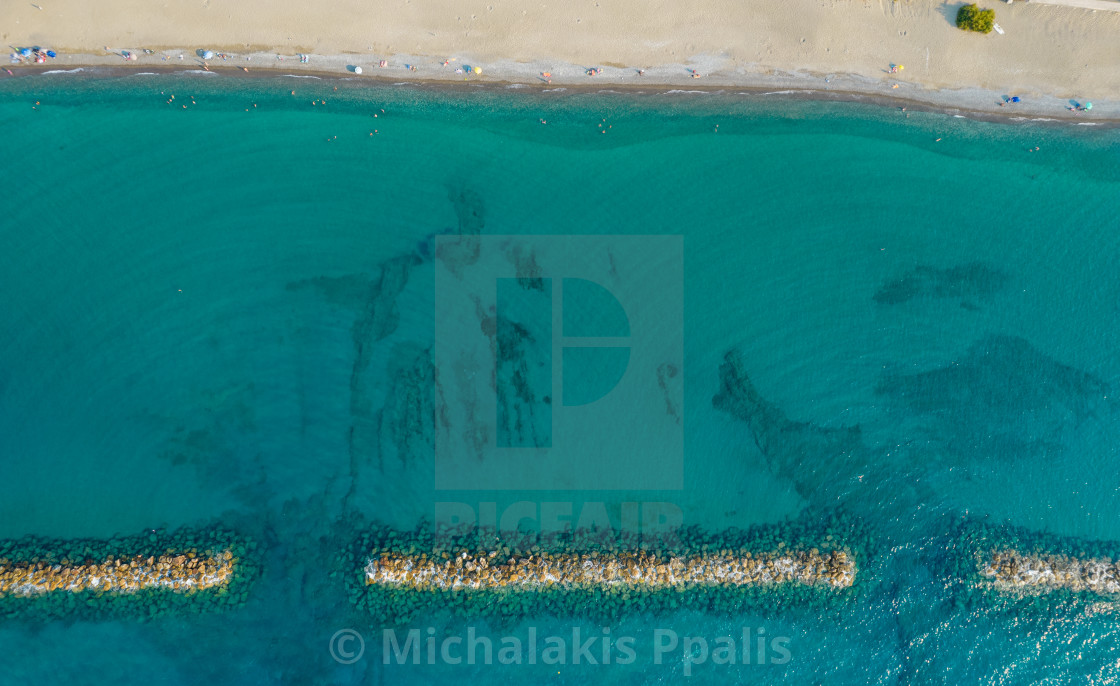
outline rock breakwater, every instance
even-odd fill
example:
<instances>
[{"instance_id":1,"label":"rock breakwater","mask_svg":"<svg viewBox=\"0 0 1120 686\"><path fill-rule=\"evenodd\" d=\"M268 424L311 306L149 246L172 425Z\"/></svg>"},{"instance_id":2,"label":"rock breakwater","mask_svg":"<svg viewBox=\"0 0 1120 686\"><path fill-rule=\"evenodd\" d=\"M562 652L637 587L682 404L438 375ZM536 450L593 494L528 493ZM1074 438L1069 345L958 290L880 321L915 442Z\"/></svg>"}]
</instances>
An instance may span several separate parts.
<instances>
[{"instance_id":1,"label":"rock breakwater","mask_svg":"<svg viewBox=\"0 0 1120 686\"><path fill-rule=\"evenodd\" d=\"M825 606L858 593L861 560L866 559L868 544L860 526L837 519L811 525L796 523L713 532L687 527L653 543L636 535L579 531L556 535L502 535L494 531L436 532L426 525L410 533L378 528L363 536L341 562L349 569L349 594L353 602L385 623L404 622L444 607L457 616L505 619L543 614L612 620L630 613L672 611L683 608L722 613L765 608Z\"/></svg>"},{"instance_id":2,"label":"rock breakwater","mask_svg":"<svg viewBox=\"0 0 1120 686\"><path fill-rule=\"evenodd\" d=\"M146 619L177 611L201 612L241 605L248 599L248 585L259 573L255 542L220 529L182 530L170 533L155 529L139 535L106 540L25 538L0 542L0 617L46 618L76 615L82 617L125 616Z\"/></svg>"},{"instance_id":3,"label":"rock breakwater","mask_svg":"<svg viewBox=\"0 0 1120 686\"><path fill-rule=\"evenodd\" d=\"M957 554L953 572L963 586L963 601L970 604L979 600L984 605L1018 608L1025 606L1040 608L1066 602L1120 603L1120 542L1091 540L1050 534L1012 526L965 520L959 524L956 539Z\"/></svg>"},{"instance_id":4,"label":"rock breakwater","mask_svg":"<svg viewBox=\"0 0 1120 686\"><path fill-rule=\"evenodd\" d=\"M1120 567L1115 560L1107 558L1095 558L1083 559L1066 555L1028 554L1012 549L992 550L988 556L982 556L979 563L980 576L989 580L997 590L1027 593L1044 593L1061 589L1077 592L1085 591L1097 594L1120 594Z\"/></svg>"},{"instance_id":5,"label":"rock breakwater","mask_svg":"<svg viewBox=\"0 0 1120 686\"><path fill-rule=\"evenodd\" d=\"M823 584L844 589L852 584L855 576L854 562L844 551L835 551L824 556L814 549L788 554L776 552L755 555L724 550L709 554L665 557L643 551L621 551L613 554L539 553L507 558L503 563L491 564L499 551L481 554L466 550L446 551L431 559L426 553L410 555L381 550L371 556L365 567L366 582L422 590L512 588L534 590L544 587L647 587L653 589L679 587L795 583L810 585Z\"/></svg>"}]
</instances>

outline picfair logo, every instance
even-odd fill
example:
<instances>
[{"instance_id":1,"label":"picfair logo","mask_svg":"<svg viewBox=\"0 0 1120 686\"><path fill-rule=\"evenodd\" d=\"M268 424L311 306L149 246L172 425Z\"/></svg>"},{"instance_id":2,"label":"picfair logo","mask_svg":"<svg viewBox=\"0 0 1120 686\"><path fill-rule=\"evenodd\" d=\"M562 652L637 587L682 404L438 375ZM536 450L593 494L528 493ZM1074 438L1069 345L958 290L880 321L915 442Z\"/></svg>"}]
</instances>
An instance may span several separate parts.
<instances>
[{"instance_id":1,"label":"picfair logo","mask_svg":"<svg viewBox=\"0 0 1120 686\"><path fill-rule=\"evenodd\" d=\"M436 281L436 488L446 489L680 489L683 466L683 254L680 236L447 236L437 240Z\"/></svg>"}]
</instances>

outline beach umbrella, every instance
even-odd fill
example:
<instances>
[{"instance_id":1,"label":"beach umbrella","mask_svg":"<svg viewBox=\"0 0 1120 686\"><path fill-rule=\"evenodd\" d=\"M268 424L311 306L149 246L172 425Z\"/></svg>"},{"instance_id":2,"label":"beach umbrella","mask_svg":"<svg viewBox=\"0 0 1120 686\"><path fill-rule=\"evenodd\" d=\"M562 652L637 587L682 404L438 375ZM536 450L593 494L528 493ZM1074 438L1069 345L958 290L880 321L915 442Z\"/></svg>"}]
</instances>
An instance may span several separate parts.
<instances>
[{"instance_id":1,"label":"beach umbrella","mask_svg":"<svg viewBox=\"0 0 1120 686\"><path fill-rule=\"evenodd\" d=\"M31 49L29 48L23 48L20 50L20 54L25 57L27 57L31 55Z\"/></svg>"},{"instance_id":2,"label":"beach umbrella","mask_svg":"<svg viewBox=\"0 0 1120 686\"><path fill-rule=\"evenodd\" d=\"M356 66L355 68L354 66L354 73L357 74L362 74L363 70L360 66Z\"/></svg>"},{"instance_id":3,"label":"beach umbrella","mask_svg":"<svg viewBox=\"0 0 1120 686\"><path fill-rule=\"evenodd\" d=\"M474 69L474 73L477 74L482 74L482 70L483 71L481 67L475 67Z\"/></svg>"},{"instance_id":4,"label":"beach umbrella","mask_svg":"<svg viewBox=\"0 0 1120 686\"><path fill-rule=\"evenodd\" d=\"M1092 108L1092 104L1093 103L1089 102L1085 104L1084 109L1087 110L1091 110Z\"/></svg>"},{"instance_id":5,"label":"beach umbrella","mask_svg":"<svg viewBox=\"0 0 1120 686\"><path fill-rule=\"evenodd\" d=\"M202 55L204 59L212 59L214 55L213 51L207 50L205 52L204 50L203 55Z\"/></svg>"},{"instance_id":6,"label":"beach umbrella","mask_svg":"<svg viewBox=\"0 0 1120 686\"><path fill-rule=\"evenodd\" d=\"M1019 96L1015 96L1011 98L1011 102L1016 103L1020 102L1021 100Z\"/></svg>"},{"instance_id":7,"label":"beach umbrella","mask_svg":"<svg viewBox=\"0 0 1120 686\"><path fill-rule=\"evenodd\" d=\"M57 56L55 51L51 50L47 50L46 52L47 56L51 58L55 58Z\"/></svg>"}]
</instances>

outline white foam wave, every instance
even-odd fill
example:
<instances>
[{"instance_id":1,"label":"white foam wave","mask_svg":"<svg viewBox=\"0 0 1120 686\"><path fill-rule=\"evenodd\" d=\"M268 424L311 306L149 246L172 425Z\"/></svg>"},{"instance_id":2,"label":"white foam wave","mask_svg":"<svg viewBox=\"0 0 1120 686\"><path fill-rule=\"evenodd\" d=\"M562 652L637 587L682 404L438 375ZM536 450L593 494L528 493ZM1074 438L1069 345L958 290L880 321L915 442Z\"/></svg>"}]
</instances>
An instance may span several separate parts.
<instances>
[{"instance_id":1,"label":"white foam wave","mask_svg":"<svg viewBox=\"0 0 1120 686\"><path fill-rule=\"evenodd\" d=\"M81 67L69 70L50 70L42 72L42 75L57 74L64 74L75 73L84 71Z\"/></svg>"}]
</instances>

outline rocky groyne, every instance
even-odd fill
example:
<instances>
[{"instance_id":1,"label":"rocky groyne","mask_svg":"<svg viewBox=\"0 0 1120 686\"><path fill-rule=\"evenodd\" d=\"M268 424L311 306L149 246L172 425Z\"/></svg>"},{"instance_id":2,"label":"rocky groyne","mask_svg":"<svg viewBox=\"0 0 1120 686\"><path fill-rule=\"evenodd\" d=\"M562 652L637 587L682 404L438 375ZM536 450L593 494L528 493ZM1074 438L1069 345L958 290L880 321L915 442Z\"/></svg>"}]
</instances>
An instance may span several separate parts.
<instances>
[{"instance_id":1,"label":"rocky groyne","mask_svg":"<svg viewBox=\"0 0 1120 686\"><path fill-rule=\"evenodd\" d=\"M493 531L437 532L426 526L410 533L378 528L362 537L342 562L350 568L350 600L382 621L399 623L443 607L460 616L516 617L540 613L613 619L634 612L672 611L682 607L717 612L832 603L851 596L859 585L861 560L866 557L865 540L855 526L838 522L819 526L791 524L712 532L687 527L655 543L637 536L615 535L604 537L581 531L557 536L503 536Z\"/></svg>"},{"instance_id":2,"label":"rocky groyne","mask_svg":"<svg viewBox=\"0 0 1120 686\"><path fill-rule=\"evenodd\" d=\"M1120 594L1120 567L1115 560L1108 558L1083 558L1052 554L1026 554L1018 549L994 550L979 559L979 572L981 577L988 579L997 590L1008 592L1033 593L1044 593L1063 589L1075 592L1088 592L1101 595Z\"/></svg>"},{"instance_id":3,"label":"rocky groyne","mask_svg":"<svg viewBox=\"0 0 1120 686\"><path fill-rule=\"evenodd\" d=\"M172 612L214 610L242 604L248 599L247 587L259 571L254 542L220 529L201 530L179 530L171 534L157 529L140 535L107 540L26 538L0 542L0 617L102 616L107 615L149 618Z\"/></svg>"},{"instance_id":4,"label":"rocky groyne","mask_svg":"<svg viewBox=\"0 0 1120 686\"><path fill-rule=\"evenodd\" d=\"M0 564L0 595L29 596L61 591L70 592L99 591L121 593L131 593L147 588L165 588L178 591L185 591L225 585L233 573L232 551L226 550L208 557L200 557L192 550L184 554L126 558L109 557L101 561L75 565L66 560L54 565L44 562L28 562L7 566Z\"/></svg>"},{"instance_id":5,"label":"rocky groyne","mask_svg":"<svg viewBox=\"0 0 1120 686\"><path fill-rule=\"evenodd\" d=\"M790 583L819 584L840 588L851 586L856 572L853 560L842 550L823 555L815 549L783 554L777 551L755 555L727 550L698 555L665 557L643 551L606 553L551 553L546 551L520 556L506 556L505 562L490 564L498 555L497 550L482 554L466 550L443 551L434 559L425 554L401 554L390 551L376 551L365 566L366 583L418 590L491 589L506 588L537 590L548 587L575 588L611 587L663 589L702 586L734 586Z\"/></svg>"},{"instance_id":6,"label":"rocky groyne","mask_svg":"<svg viewBox=\"0 0 1120 686\"><path fill-rule=\"evenodd\" d=\"M1059 536L1004 524L964 520L959 523L955 537L954 574L963 588L962 598L965 603L1014 608L1041 607L1068 602L1120 602L1120 542Z\"/></svg>"}]
</instances>

